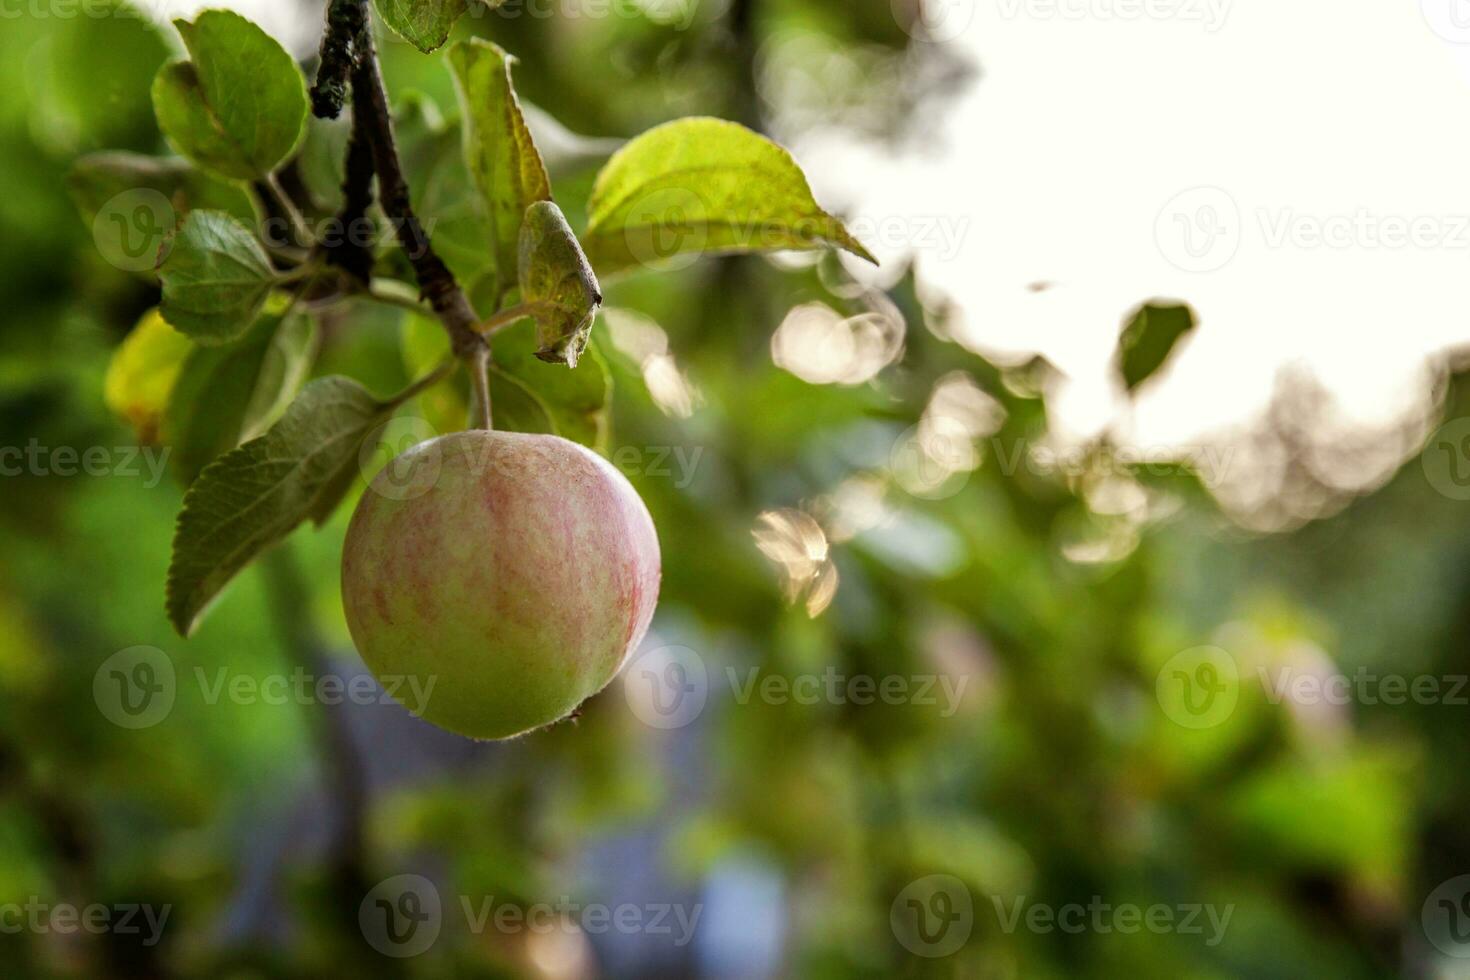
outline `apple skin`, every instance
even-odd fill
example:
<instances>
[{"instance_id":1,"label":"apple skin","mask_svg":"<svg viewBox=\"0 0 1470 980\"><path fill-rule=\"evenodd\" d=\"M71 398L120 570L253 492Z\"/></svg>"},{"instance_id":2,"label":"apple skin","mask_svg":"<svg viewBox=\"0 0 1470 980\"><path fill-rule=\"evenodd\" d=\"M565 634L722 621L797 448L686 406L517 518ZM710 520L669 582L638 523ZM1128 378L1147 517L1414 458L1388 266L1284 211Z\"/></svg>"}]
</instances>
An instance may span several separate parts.
<instances>
[{"instance_id":1,"label":"apple skin","mask_svg":"<svg viewBox=\"0 0 1470 980\"><path fill-rule=\"evenodd\" d=\"M364 662L380 680L400 678L399 699L412 702L414 689L431 691L423 704L404 704L430 723L471 738L502 740L560 721L610 682L646 633L656 605L661 573L659 544L650 514L629 481L603 458L575 443L555 436L472 430L431 439L407 451L377 474L357 506L344 541L342 593L348 627Z\"/></svg>"}]
</instances>

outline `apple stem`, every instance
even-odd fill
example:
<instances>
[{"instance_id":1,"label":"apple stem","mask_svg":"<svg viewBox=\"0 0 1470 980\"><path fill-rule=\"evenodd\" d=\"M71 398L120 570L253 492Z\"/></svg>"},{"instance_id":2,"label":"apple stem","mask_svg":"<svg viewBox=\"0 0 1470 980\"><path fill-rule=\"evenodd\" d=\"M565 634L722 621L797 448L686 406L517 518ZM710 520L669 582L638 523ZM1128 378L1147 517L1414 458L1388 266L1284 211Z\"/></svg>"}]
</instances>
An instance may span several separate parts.
<instances>
[{"instance_id":1,"label":"apple stem","mask_svg":"<svg viewBox=\"0 0 1470 980\"><path fill-rule=\"evenodd\" d=\"M473 396L470 410L469 427L493 430L493 420L488 375L490 363L490 349L486 346L473 352L468 360Z\"/></svg>"}]
</instances>

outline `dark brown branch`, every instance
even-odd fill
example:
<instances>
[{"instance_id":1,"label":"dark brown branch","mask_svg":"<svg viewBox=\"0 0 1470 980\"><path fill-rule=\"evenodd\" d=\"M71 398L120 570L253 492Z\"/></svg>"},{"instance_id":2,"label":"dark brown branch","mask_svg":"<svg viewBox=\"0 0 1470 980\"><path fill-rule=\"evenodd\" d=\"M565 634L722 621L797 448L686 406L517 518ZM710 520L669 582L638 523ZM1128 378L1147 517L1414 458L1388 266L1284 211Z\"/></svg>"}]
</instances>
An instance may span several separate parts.
<instances>
[{"instance_id":1,"label":"dark brown branch","mask_svg":"<svg viewBox=\"0 0 1470 980\"><path fill-rule=\"evenodd\" d=\"M337 217L336 234L328 238L322 245L328 263L343 270L364 288L370 283L373 265L371 246L372 236L363 234L369 229L370 220L366 214L373 200L373 185L375 166L371 144L360 118L363 113L353 104L354 123L347 150L343 185L343 205Z\"/></svg>"},{"instance_id":2,"label":"dark brown branch","mask_svg":"<svg viewBox=\"0 0 1470 980\"><path fill-rule=\"evenodd\" d=\"M454 352L467 360L486 348L486 341L474 330L479 319L450 271L436 253L411 204L408 186L398 157L389 105L370 30L363 30L356 45L352 82L355 128L368 136L378 180L380 205L393 226L417 278L422 297L431 305L449 334ZM336 0L340 3L353 3L365 10L363 0Z\"/></svg>"},{"instance_id":3,"label":"dark brown branch","mask_svg":"<svg viewBox=\"0 0 1470 980\"><path fill-rule=\"evenodd\" d=\"M310 94L313 114L318 117L335 119L339 114L346 98L349 74L352 68L353 52L366 28L365 8L356 2L333 2L327 8L327 27L320 46L318 73Z\"/></svg>"}]
</instances>

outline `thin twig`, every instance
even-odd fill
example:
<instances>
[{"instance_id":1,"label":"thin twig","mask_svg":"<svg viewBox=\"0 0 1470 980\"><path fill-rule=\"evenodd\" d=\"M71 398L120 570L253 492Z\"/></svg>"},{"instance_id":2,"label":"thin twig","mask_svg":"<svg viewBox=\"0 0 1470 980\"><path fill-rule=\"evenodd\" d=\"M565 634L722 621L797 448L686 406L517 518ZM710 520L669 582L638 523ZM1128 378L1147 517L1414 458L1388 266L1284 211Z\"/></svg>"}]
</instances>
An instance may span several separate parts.
<instances>
[{"instance_id":1,"label":"thin twig","mask_svg":"<svg viewBox=\"0 0 1470 980\"><path fill-rule=\"evenodd\" d=\"M391 400L394 404L400 404L407 401L450 376L458 364L458 359L451 356L426 375L414 382L408 387L394 396Z\"/></svg>"},{"instance_id":2,"label":"thin twig","mask_svg":"<svg viewBox=\"0 0 1470 980\"><path fill-rule=\"evenodd\" d=\"M302 213L281 185L276 173L268 173L261 182L269 191L275 204L290 222L294 236L298 242L308 245L312 244L313 238Z\"/></svg>"},{"instance_id":3,"label":"thin twig","mask_svg":"<svg viewBox=\"0 0 1470 980\"><path fill-rule=\"evenodd\" d=\"M521 303L500 311L476 326L477 332L487 338L522 319L533 315L535 307L531 304Z\"/></svg>"},{"instance_id":4,"label":"thin twig","mask_svg":"<svg viewBox=\"0 0 1470 980\"><path fill-rule=\"evenodd\" d=\"M378 284L382 282L397 282L394 280L377 280L363 293L369 298L378 302L396 306L422 314L429 314L433 313L422 302L412 296L393 291L389 286Z\"/></svg>"}]
</instances>

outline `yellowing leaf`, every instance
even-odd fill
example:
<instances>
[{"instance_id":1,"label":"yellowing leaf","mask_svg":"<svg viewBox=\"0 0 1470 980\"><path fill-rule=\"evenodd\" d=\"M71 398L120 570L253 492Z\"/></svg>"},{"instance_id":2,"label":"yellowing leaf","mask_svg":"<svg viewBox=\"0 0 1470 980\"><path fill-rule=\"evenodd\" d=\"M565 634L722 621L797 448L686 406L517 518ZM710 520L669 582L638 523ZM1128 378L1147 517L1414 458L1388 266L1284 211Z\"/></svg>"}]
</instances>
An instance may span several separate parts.
<instances>
[{"instance_id":1,"label":"yellowing leaf","mask_svg":"<svg viewBox=\"0 0 1470 980\"><path fill-rule=\"evenodd\" d=\"M477 38L455 44L448 53L461 105L465 162L485 203L492 238L491 247L502 293L508 289L518 262L519 239L523 217L531 203L551 200L550 184L545 167L531 136L512 85L511 68L516 60L492 43Z\"/></svg>"},{"instance_id":2,"label":"yellowing leaf","mask_svg":"<svg viewBox=\"0 0 1470 980\"><path fill-rule=\"evenodd\" d=\"M104 379L104 400L110 411L133 426L141 443L153 443L157 441L164 412L180 371L193 346L189 340L169 325L156 308L145 314L113 354Z\"/></svg>"}]
</instances>

